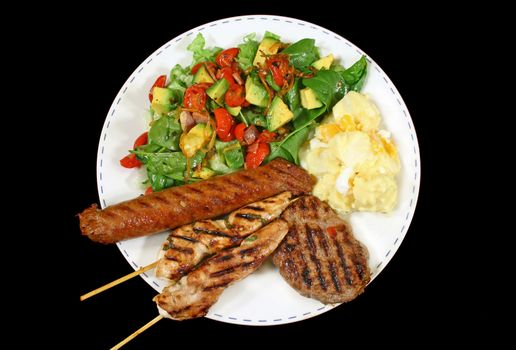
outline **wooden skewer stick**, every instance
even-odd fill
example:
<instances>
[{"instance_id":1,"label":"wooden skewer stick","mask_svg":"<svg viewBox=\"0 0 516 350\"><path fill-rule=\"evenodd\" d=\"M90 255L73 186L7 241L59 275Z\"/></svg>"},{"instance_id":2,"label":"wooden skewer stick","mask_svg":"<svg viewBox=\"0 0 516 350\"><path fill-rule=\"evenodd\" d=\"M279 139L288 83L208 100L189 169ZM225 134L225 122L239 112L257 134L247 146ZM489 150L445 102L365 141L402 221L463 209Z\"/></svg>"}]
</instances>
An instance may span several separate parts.
<instances>
[{"instance_id":1,"label":"wooden skewer stick","mask_svg":"<svg viewBox=\"0 0 516 350\"><path fill-rule=\"evenodd\" d=\"M133 272L116 280L109 283L90 292L81 296L79 300L83 301L110 288L115 286L128 280L149 270L154 268L157 265L158 261L156 261Z\"/></svg>"},{"instance_id":2,"label":"wooden skewer stick","mask_svg":"<svg viewBox=\"0 0 516 350\"><path fill-rule=\"evenodd\" d=\"M149 328L162 319L163 319L163 316L159 315L158 316L133 333L122 341L110 349L113 350L117 350L119 349L137 336L142 333Z\"/></svg>"}]
</instances>

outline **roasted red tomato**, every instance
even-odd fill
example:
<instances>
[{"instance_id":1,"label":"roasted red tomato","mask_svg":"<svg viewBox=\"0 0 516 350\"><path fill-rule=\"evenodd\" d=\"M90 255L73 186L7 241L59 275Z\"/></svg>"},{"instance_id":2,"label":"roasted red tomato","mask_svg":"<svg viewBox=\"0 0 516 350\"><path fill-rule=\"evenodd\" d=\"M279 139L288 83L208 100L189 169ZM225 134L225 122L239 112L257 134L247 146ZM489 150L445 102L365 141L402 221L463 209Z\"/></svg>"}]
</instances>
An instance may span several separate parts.
<instances>
[{"instance_id":1,"label":"roasted red tomato","mask_svg":"<svg viewBox=\"0 0 516 350\"><path fill-rule=\"evenodd\" d=\"M234 122L231 116L225 108L218 108L214 110L217 129L216 131L218 137L221 141L226 142L233 140L234 136L231 132L232 127Z\"/></svg>"},{"instance_id":2,"label":"roasted red tomato","mask_svg":"<svg viewBox=\"0 0 516 350\"><path fill-rule=\"evenodd\" d=\"M250 169L258 167L270 153L270 149L268 144L264 143L257 142L251 146L257 145L257 147L249 147L246 155L245 162L245 168Z\"/></svg>"},{"instance_id":3,"label":"roasted red tomato","mask_svg":"<svg viewBox=\"0 0 516 350\"><path fill-rule=\"evenodd\" d=\"M193 111L202 111L205 107L207 96L205 91L205 87L196 84L189 87L185 92L183 103L184 107Z\"/></svg>"},{"instance_id":4,"label":"roasted red tomato","mask_svg":"<svg viewBox=\"0 0 516 350\"><path fill-rule=\"evenodd\" d=\"M240 85L236 84L232 84L226 93L225 97L225 101L228 106L231 107L237 107L242 105L245 101L244 91L244 87Z\"/></svg>"},{"instance_id":5,"label":"roasted red tomato","mask_svg":"<svg viewBox=\"0 0 516 350\"><path fill-rule=\"evenodd\" d=\"M221 52L216 58L216 63L221 67L230 67L233 61L238 54L240 49L236 48L230 48Z\"/></svg>"}]
</instances>

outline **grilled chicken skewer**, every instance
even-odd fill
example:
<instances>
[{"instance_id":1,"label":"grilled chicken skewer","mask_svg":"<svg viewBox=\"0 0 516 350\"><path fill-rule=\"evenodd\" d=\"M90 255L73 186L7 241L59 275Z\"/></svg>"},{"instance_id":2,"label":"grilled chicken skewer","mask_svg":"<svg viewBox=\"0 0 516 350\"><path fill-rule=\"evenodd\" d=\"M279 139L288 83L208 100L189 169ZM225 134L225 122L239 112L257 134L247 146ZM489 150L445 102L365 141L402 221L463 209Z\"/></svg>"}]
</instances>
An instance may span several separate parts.
<instances>
[{"instance_id":1,"label":"grilled chicken skewer","mask_svg":"<svg viewBox=\"0 0 516 350\"><path fill-rule=\"evenodd\" d=\"M228 218L216 220L205 220L186 225L172 231L164 243L160 252L158 263L156 269L156 276L170 281L175 282L190 271L205 258L218 252L223 249L239 245L243 239L273 220L279 217L291 201L293 196L290 192L284 192L278 195L245 206L229 214Z\"/></svg>"},{"instance_id":2,"label":"grilled chicken skewer","mask_svg":"<svg viewBox=\"0 0 516 350\"><path fill-rule=\"evenodd\" d=\"M190 271L206 257L214 254L223 249L239 245L243 239L273 220L279 217L292 200L293 196L291 192L284 192L274 196L245 206L232 212L224 219L199 221L173 230L163 244L157 261L101 287L81 296L79 300L83 301L142 273L156 267L156 276L174 283Z\"/></svg>"},{"instance_id":3,"label":"grilled chicken skewer","mask_svg":"<svg viewBox=\"0 0 516 350\"><path fill-rule=\"evenodd\" d=\"M157 304L160 314L164 317L176 320L183 320L205 316L210 308L229 285L246 277L259 268L265 260L276 248L288 232L288 225L283 219L277 219L244 240L240 246L222 251L209 259L198 268L182 278L178 283L165 288L162 293L153 299Z\"/></svg>"},{"instance_id":4,"label":"grilled chicken skewer","mask_svg":"<svg viewBox=\"0 0 516 350\"><path fill-rule=\"evenodd\" d=\"M112 348L117 350L163 318L168 318L176 320L183 320L205 316L208 310L218 299L226 287L233 283L241 280L257 270L266 259L278 246L288 232L288 224L283 219L277 219L244 240L240 246L224 250L207 260L197 269L181 279L178 283L165 288L162 293L158 295L153 299L156 303L160 314Z\"/></svg>"}]
</instances>

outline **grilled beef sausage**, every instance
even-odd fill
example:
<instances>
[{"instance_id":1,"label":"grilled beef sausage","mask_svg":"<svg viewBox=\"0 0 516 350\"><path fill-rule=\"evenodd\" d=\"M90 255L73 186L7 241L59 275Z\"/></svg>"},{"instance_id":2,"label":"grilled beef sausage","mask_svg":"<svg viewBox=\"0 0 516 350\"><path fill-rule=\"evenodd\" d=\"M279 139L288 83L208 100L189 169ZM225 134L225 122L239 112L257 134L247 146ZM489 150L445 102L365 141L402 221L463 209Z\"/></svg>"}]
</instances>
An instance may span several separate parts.
<instances>
[{"instance_id":1,"label":"grilled beef sausage","mask_svg":"<svg viewBox=\"0 0 516 350\"><path fill-rule=\"evenodd\" d=\"M285 160L278 158L263 166L212 178L192 184L169 188L165 190L140 197L114 205L101 210L95 204L83 211L79 216L82 234L88 236L91 240L102 243L113 243L123 240L152 234L200 220L214 218L249 204L288 190L294 195L298 195L310 192L313 186L312 178L305 170Z\"/></svg>"}]
</instances>

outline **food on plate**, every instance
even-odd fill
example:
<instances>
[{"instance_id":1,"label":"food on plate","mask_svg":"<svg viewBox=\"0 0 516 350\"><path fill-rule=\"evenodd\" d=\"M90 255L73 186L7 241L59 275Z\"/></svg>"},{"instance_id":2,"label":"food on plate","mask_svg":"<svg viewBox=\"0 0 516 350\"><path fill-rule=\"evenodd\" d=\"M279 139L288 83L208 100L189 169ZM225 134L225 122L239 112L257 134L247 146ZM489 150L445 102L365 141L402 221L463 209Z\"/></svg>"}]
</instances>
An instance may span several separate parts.
<instances>
[{"instance_id":1,"label":"food on plate","mask_svg":"<svg viewBox=\"0 0 516 350\"><path fill-rule=\"evenodd\" d=\"M263 166L216 177L182 186L174 187L158 192L138 197L100 210L95 204L83 211L79 216L82 234L87 236L94 241L102 243L114 243L121 240L148 235L197 221L216 217L237 209L243 206L289 190L295 196L305 193L309 193L312 189L312 179L305 170L282 159L277 159Z\"/></svg>"},{"instance_id":2,"label":"food on plate","mask_svg":"<svg viewBox=\"0 0 516 350\"><path fill-rule=\"evenodd\" d=\"M293 43L283 42L279 36L266 31L261 41L256 40L255 33L245 36L241 44L230 48L205 48L205 38L199 33L186 49L193 53L193 62L188 66L175 65L168 76L160 75L150 87L149 95L150 109L149 115L150 129L136 140L129 155L120 160L122 166L128 168L144 166L147 173L147 193L203 180L242 169L252 169L279 157L299 165L298 152L318 120L328 111L349 91L360 91L367 74L367 62L364 56L346 70L331 54L321 58L314 39L305 38Z\"/></svg>"},{"instance_id":3,"label":"food on plate","mask_svg":"<svg viewBox=\"0 0 516 350\"><path fill-rule=\"evenodd\" d=\"M290 192L283 192L278 195L247 205L232 212L224 218L216 220L204 220L180 227L173 230L163 244L160 252L159 259L155 272L156 276L173 282L189 272L206 257L214 254L226 248L238 245L248 236L265 225L279 217L288 205L293 197Z\"/></svg>"},{"instance_id":4,"label":"food on plate","mask_svg":"<svg viewBox=\"0 0 516 350\"><path fill-rule=\"evenodd\" d=\"M400 170L400 162L397 151L388 131L379 129L381 118L379 110L367 96L350 90L333 108L332 113L324 119L321 125L316 128L314 137L300 152L302 166L318 179L312 193L329 204L342 215L354 211L392 212L397 203L397 186L396 177Z\"/></svg>"},{"instance_id":5,"label":"food on plate","mask_svg":"<svg viewBox=\"0 0 516 350\"><path fill-rule=\"evenodd\" d=\"M348 224L335 213L329 205L314 196L304 196L293 202L280 217L288 223L289 232L274 254L273 259L274 264L279 267L280 273L289 284L302 295L317 299L324 303L334 303L347 302L353 299L363 292L370 279L370 274L368 266L368 250L353 235Z\"/></svg>"},{"instance_id":6,"label":"food on plate","mask_svg":"<svg viewBox=\"0 0 516 350\"><path fill-rule=\"evenodd\" d=\"M288 231L288 224L281 219L277 219L244 240L240 246L222 251L208 260L198 268L182 278L178 283L167 287L154 299L162 316L176 320L183 320L205 316L209 309L218 299L221 294L229 285L246 277L259 268L264 261L276 248Z\"/></svg>"}]
</instances>

